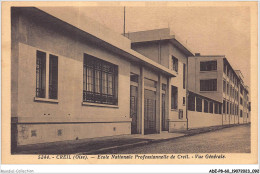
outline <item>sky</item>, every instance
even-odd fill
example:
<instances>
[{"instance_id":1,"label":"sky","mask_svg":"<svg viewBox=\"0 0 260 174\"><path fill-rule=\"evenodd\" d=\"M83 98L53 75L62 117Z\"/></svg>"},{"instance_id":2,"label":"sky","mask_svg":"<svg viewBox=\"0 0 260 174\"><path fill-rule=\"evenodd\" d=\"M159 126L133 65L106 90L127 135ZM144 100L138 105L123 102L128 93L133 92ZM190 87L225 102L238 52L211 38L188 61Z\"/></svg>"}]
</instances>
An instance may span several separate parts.
<instances>
[{"instance_id":1,"label":"sky","mask_svg":"<svg viewBox=\"0 0 260 174\"><path fill-rule=\"evenodd\" d=\"M247 70L250 68L250 8L245 6L221 7L198 7L178 7L156 6L150 7L126 6L126 33L130 32L148 30L162 28L170 28L172 33L183 43L185 43L193 53L200 53L203 55L225 55L231 65L235 70L240 69L244 77L244 81L246 85L250 86L250 71ZM124 9L122 6L108 6L106 7L80 7L80 12L86 16L104 25L117 33L123 33ZM64 13L69 19L74 7L67 7Z\"/></svg>"}]
</instances>

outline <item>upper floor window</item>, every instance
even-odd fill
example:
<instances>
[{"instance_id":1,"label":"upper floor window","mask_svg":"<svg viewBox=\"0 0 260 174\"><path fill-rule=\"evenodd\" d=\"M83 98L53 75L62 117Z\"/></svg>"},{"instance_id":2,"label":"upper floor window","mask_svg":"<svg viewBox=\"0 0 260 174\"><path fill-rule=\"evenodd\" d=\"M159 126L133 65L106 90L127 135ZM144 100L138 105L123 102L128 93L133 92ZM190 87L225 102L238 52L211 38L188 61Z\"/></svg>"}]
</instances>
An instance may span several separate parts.
<instances>
[{"instance_id":1,"label":"upper floor window","mask_svg":"<svg viewBox=\"0 0 260 174\"><path fill-rule=\"evenodd\" d=\"M202 61L204 62L200 62L200 71L210 71L217 70L217 61Z\"/></svg>"},{"instance_id":2,"label":"upper floor window","mask_svg":"<svg viewBox=\"0 0 260 174\"><path fill-rule=\"evenodd\" d=\"M41 51L37 51L36 54L36 97L41 98L57 99L58 97L58 57L49 53L47 57L47 55L46 53Z\"/></svg>"},{"instance_id":3,"label":"upper floor window","mask_svg":"<svg viewBox=\"0 0 260 174\"><path fill-rule=\"evenodd\" d=\"M105 104L113 105L117 105L118 101L117 92L118 87L117 82L118 84L118 66L102 60L86 54L84 54L84 59L83 80L83 101L86 102Z\"/></svg>"},{"instance_id":4,"label":"upper floor window","mask_svg":"<svg viewBox=\"0 0 260 174\"><path fill-rule=\"evenodd\" d=\"M223 80L223 92L226 93L226 82L227 81Z\"/></svg>"},{"instance_id":5,"label":"upper floor window","mask_svg":"<svg viewBox=\"0 0 260 174\"><path fill-rule=\"evenodd\" d=\"M172 69L177 72L178 72L178 59L176 57L172 56Z\"/></svg>"},{"instance_id":6,"label":"upper floor window","mask_svg":"<svg viewBox=\"0 0 260 174\"><path fill-rule=\"evenodd\" d=\"M200 80L200 91L217 91L217 79L210 79L208 80Z\"/></svg>"},{"instance_id":7,"label":"upper floor window","mask_svg":"<svg viewBox=\"0 0 260 174\"><path fill-rule=\"evenodd\" d=\"M224 62L223 67L223 71L226 75L227 73L227 66Z\"/></svg>"}]
</instances>

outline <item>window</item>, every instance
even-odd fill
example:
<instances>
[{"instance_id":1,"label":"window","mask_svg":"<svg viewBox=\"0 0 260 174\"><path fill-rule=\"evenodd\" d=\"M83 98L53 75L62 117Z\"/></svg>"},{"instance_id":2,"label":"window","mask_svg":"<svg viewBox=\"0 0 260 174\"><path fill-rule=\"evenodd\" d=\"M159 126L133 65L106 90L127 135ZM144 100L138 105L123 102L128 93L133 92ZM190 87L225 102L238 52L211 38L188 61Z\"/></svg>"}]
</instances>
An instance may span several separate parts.
<instances>
[{"instance_id":1,"label":"window","mask_svg":"<svg viewBox=\"0 0 260 174\"><path fill-rule=\"evenodd\" d=\"M223 80L223 92L226 93L226 82L227 81Z\"/></svg>"},{"instance_id":2,"label":"window","mask_svg":"<svg viewBox=\"0 0 260 174\"><path fill-rule=\"evenodd\" d=\"M195 96L191 94L188 96L188 110L193 111L195 111Z\"/></svg>"},{"instance_id":3,"label":"window","mask_svg":"<svg viewBox=\"0 0 260 174\"><path fill-rule=\"evenodd\" d=\"M138 83L138 77L140 77L136 74L131 73L130 76L130 81Z\"/></svg>"},{"instance_id":4,"label":"window","mask_svg":"<svg viewBox=\"0 0 260 174\"><path fill-rule=\"evenodd\" d=\"M219 112L217 113L222 114L222 104L219 103Z\"/></svg>"},{"instance_id":5,"label":"window","mask_svg":"<svg viewBox=\"0 0 260 174\"><path fill-rule=\"evenodd\" d=\"M227 94L229 94L229 83L227 83Z\"/></svg>"},{"instance_id":6,"label":"window","mask_svg":"<svg viewBox=\"0 0 260 174\"><path fill-rule=\"evenodd\" d=\"M226 73L227 66L224 62L223 67L223 71L226 75L227 71Z\"/></svg>"},{"instance_id":7,"label":"window","mask_svg":"<svg viewBox=\"0 0 260 174\"><path fill-rule=\"evenodd\" d=\"M45 52L37 51L36 54L36 97L39 98L46 98L46 96L50 99L58 99L58 57L54 55L50 54L49 53L49 58ZM48 66L49 66L49 70L47 73L46 68ZM49 85L46 86L47 82L49 82ZM49 64L48 65L45 63L49 62Z\"/></svg>"},{"instance_id":8,"label":"window","mask_svg":"<svg viewBox=\"0 0 260 174\"><path fill-rule=\"evenodd\" d=\"M173 56L172 57L172 67L174 71L178 72L178 59Z\"/></svg>"},{"instance_id":9,"label":"window","mask_svg":"<svg viewBox=\"0 0 260 174\"><path fill-rule=\"evenodd\" d=\"M226 113L226 102L227 101L223 100L223 113Z\"/></svg>"},{"instance_id":10,"label":"window","mask_svg":"<svg viewBox=\"0 0 260 174\"><path fill-rule=\"evenodd\" d=\"M145 78L144 79L144 85L148 87L156 88L157 86L157 82L156 81Z\"/></svg>"},{"instance_id":11,"label":"window","mask_svg":"<svg viewBox=\"0 0 260 174\"><path fill-rule=\"evenodd\" d=\"M229 114L229 102L227 102L227 114Z\"/></svg>"},{"instance_id":12,"label":"window","mask_svg":"<svg viewBox=\"0 0 260 174\"><path fill-rule=\"evenodd\" d=\"M243 105L243 101L241 97L240 98L240 104Z\"/></svg>"},{"instance_id":13,"label":"window","mask_svg":"<svg viewBox=\"0 0 260 174\"><path fill-rule=\"evenodd\" d=\"M202 112L202 99L198 97L196 97L196 111L198 112Z\"/></svg>"},{"instance_id":14,"label":"window","mask_svg":"<svg viewBox=\"0 0 260 174\"><path fill-rule=\"evenodd\" d=\"M102 104L117 105L118 101L117 94L118 69L118 66L91 56L86 54L84 56L83 85L83 102L99 103Z\"/></svg>"},{"instance_id":15,"label":"window","mask_svg":"<svg viewBox=\"0 0 260 174\"><path fill-rule=\"evenodd\" d=\"M46 98L45 97L46 89L45 91L46 85L46 53L39 51L37 51L36 70L36 97L42 98Z\"/></svg>"},{"instance_id":16,"label":"window","mask_svg":"<svg viewBox=\"0 0 260 174\"><path fill-rule=\"evenodd\" d=\"M186 73L186 64L183 64L183 89L185 89L185 85L186 83L185 81L186 77L185 79Z\"/></svg>"},{"instance_id":17,"label":"window","mask_svg":"<svg viewBox=\"0 0 260 174\"><path fill-rule=\"evenodd\" d=\"M213 113L213 102L209 102L209 113Z\"/></svg>"},{"instance_id":18,"label":"window","mask_svg":"<svg viewBox=\"0 0 260 174\"><path fill-rule=\"evenodd\" d=\"M243 88L240 84L240 92L243 96Z\"/></svg>"},{"instance_id":19,"label":"window","mask_svg":"<svg viewBox=\"0 0 260 174\"><path fill-rule=\"evenodd\" d=\"M243 113L241 109L240 112L240 117L243 117Z\"/></svg>"},{"instance_id":20,"label":"window","mask_svg":"<svg viewBox=\"0 0 260 174\"><path fill-rule=\"evenodd\" d=\"M208 113L208 101L206 100L204 100L204 112L207 113Z\"/></svg>"},{"instance_id":21,"label":"window","mask_svg":"<svg viewBox=\"0 0 260 174\"><path fill-rule=\"evenodd\" d=\"M179 119L183 119L183 110L181 109L179 109Z\"/></svg>"},{"instance_id":22,"label":"window","mask_svg":"<svg viewBox=\"0 0 260 174\"><path fill-rule=\"evenodd\" d=\"M214 113L217 114L219 114L219 107L218 103L214 103L215 105Z\"/></svg>"},{"instance_id":23,"label":"window","mask_svg":"<svg viewBox=\"0 0 260 174\"><path fill-rule=\"evenodd\" d=\"M50 55L49 60L49 98L52 99L57 99L58 89L58 57L53 55Z\"/></svg>"},{"instance_id":24,"label":"window","mask_svg":"<svg viewBox=\"0 0 260 174\"><path fill-rule=\"evenodd\" d=\"M162 84L162 90L165 91L166 91L166 86L167 88L166 84Z\"/></svg>"},{"instance_id":25,"label":"window","mask_svg":"<svg viewBox=\"0 0 260 174\"><path fill-rule=\"evenodd\" d=\"M172 86L171 102L171 109L177 109L178 107L178 88L174 86Z\"/></svg>"},{"instance_id":26,"label":"window","mask_svg":"<svg viewBox=\"0 0 260 174\"><path fill-rule=\"evenodd\" d=\"M200 62L200 71L210 71L217 70L217 61L208 61L204 62Z\"/></svg>"},{"instance_id":27,"label":"window","mask_svg":"<svg viewBox=\"0 0 260 174\"><path fill-rule=\"evenodd\" d=\"M185 97L183 97L183 105L185 105Z\"/></svg>"},{"instance_id":28,"label":"window","mask_svg":"<svg viewBox=\"0 0 260 174\"><path fill-rule=\"evenodd\" d=\"M200 80L200 91L217 91L217 79L211 79L209 80Z\"/></svg>"}]
</instances>

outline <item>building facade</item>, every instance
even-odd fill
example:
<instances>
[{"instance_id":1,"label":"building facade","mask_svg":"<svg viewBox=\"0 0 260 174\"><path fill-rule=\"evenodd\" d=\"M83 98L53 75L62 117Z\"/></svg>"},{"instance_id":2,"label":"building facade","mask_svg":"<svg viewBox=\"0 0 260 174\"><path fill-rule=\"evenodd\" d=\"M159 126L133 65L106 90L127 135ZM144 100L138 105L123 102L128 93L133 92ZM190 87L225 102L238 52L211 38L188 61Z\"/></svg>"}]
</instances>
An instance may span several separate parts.
<instances>
[{"instance_id":1,"label":"building facade","mask_svg":"<svg viewBox=\"0 0 260 174\"><path fill-rule=\"evenodd\" d=\"M27 7L11 7L11 133L12 149L18 146L41 143L128 134L149 134L165 132L173 132L190 128L229 124L246 123L250 122L250 114L249 89L243 83L242 75L238 71L234 71L224 56L206 56L195 55L174 36L170 34L170 29L161 29L128 33L124 36L114 32L93 21L76 11L74 15L78 20L66 19L39 8Z\"/></svg>"},{"instance_id":2,"label":"building facade","mask_svg":"<svg viewBox=\"0 0 260 174\"><path fill-rule=\"evenodd\" d=\"M12 88L11 98L12 108L11 112L12 134L12 147L40 143L108 136L136 133L140 134L159 133L162 129L162 114L167 114L166 108L169 96L169 79L177 74L164 66L132 50L130 40L99 25L90 22L83 16L77 15L81 22L65 21L37 8L25 7L11 9L11 38L11 69Z\"/></svg>"},{"instance_id":3,"label":"building facade","mask_svg":"<svg viewBox=\"0 0 260 174\"><path fill-rule=\"evenodd\" d=\"M180 130L187 129L187 119L186 115L187 109L187 102L186 98L187 92L187 69L188 57L194 54L178 40L177 41L176 36L170 34L170 28L165 28L161 29L142 31L136 32L126 33L126 37L131 40L131 48L141 54L162 65L169 69L171 71L176 73L176 76L169 79L169 86L165 87L169 90L169 100L166 104L168 114L163 114L162 121L162 130L172 132L176 130Z\"/></svg>"},{"instance_id":4,"label":"building facade","mask_svg":"<svg viewBox=\"0 0 260 174\"><path fill-rule=\"evenodd\" d=\"M189 124L189 128L220 125L233 124L245 123L250 122L248 117L249 113L248 90L246 90L242 77L242 74L238 74L238 72L234 70L224 55L201 55L197 52L194 57L189 58L188 78L189 102L188 112ZM195 113L200 112L204 114Z\"/></svg>"}]
</instances>

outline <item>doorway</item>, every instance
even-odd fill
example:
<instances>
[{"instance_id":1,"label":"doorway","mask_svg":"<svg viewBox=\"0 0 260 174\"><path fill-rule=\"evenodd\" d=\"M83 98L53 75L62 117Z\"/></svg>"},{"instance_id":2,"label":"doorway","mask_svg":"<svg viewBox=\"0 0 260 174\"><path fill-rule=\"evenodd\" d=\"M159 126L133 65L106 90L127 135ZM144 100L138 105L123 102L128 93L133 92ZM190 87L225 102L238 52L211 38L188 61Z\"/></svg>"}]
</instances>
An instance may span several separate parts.
<instances>
[{"instance_id":1,"label":"doorway","mask_svg":"<svg viewBox=\"0 0 260 174\"><path fill-rule=\"evenodd\" d=\"M145 89L144 96L144 134L149 134L156 133L156 92L154 91L149 90Z\"/></svg>"}]
</instances>

